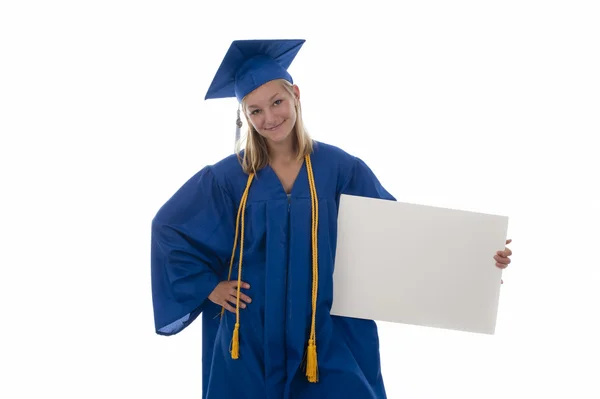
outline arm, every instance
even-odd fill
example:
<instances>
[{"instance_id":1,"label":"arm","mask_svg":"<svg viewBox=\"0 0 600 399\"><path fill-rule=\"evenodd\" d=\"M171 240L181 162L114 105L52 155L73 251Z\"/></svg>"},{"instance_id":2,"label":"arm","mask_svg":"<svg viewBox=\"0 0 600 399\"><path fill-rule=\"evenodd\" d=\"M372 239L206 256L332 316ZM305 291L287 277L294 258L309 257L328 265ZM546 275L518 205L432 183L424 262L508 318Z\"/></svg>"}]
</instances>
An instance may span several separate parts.
<instances>
[{"instance_id":1,"label":"arm","mask_svg":"<svg viewBox=\"0 0 600 399\"><path fill-rule=\"evenodd\" d=\"M152 222L151 253L151 274L154 315L156 333L162 335L177 334L194 321L203 310L209 295L221 281L225 262L232 247L234 222L232 208L233 204L227 194L221 189L210 168L207 167L187 182L159 211Z\"/></svg>"},{"instance_id":2,"label":"arm","mask_svg":"<svg viewBox=\"0 0 600 399\"><path fill-rule=\"evenodd\" d=\"M376 176L366 163L359 158L353 157L353 162L351 163L349 173L346 175L339 194L343 194L390 200L395 201L397 200L385 189Z\"/></svg>"}]
</instances>

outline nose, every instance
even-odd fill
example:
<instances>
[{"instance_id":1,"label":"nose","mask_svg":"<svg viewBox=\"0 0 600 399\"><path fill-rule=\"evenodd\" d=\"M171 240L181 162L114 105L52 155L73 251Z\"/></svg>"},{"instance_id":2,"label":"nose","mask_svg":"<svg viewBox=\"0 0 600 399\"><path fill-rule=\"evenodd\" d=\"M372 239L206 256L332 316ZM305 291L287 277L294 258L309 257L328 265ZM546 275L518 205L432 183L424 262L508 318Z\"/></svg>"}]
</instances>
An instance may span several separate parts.
<instances>
[{"instance_id":1,"label":"nose","mask_svg":"<svg viewBox=\"0 0 600 399\"><path fill-rule=\"evenodd\" d=\"M264 111L265 123L265 127L268 128L276 126L278 123L277 117L276 117L275 113L268 109Z\"/></svg>"}]
</instances>

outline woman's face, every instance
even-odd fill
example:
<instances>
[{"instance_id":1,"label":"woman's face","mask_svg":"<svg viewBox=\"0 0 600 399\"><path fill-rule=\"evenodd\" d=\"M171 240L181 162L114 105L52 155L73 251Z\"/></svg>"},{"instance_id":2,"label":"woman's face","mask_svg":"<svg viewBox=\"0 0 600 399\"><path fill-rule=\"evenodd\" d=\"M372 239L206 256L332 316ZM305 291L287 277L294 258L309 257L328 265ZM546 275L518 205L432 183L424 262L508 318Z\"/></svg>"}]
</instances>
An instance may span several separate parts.
<instances>
[{"instance_id":1,"label":"woman's face","mask_svg":"<svg viewBox=\"0 0 600 399\"><path fill-rule=\"evenodd\" d=\"M281 82L275 81L270 81L256 89L248 95L245 100L246 108L245 106L246 113L250 122L258 133L266 139L274 143L281 143L290 137L295 125L297 116L295 106L299 93L298 87L294 85L294 96L290 95Z\"/></svg>"}]
</instances>

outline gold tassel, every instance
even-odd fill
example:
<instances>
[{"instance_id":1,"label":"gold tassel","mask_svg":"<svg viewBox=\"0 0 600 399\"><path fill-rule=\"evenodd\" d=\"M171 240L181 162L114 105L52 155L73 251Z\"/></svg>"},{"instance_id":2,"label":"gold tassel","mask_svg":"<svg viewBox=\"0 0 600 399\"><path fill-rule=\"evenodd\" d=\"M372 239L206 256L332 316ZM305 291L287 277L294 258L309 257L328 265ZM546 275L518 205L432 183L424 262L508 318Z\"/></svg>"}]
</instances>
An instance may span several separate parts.
<instances>
[{"instance_id":1,"label":"gold tassel","mask_svg":"<svg viewBox=\"0 0 600 399\"><path fill-rule=\"evenodd\" d=\"M239 357L239 323L236 323L234 329L232 341L231 350L232 359L238 359Z\"/></svg>"},{"instance_id":2,"label":"gold tassel","mask_svg":"<svg viewBox=\"0 0 600 399\"><path fill-rule=\"evenodd\" d=\"M308 377L308 381L313 383L318 381L317 359L317 355L316 346L313 340L309 340L308 350L307 363L306 376Z\"/></svg>"}]
</instances>

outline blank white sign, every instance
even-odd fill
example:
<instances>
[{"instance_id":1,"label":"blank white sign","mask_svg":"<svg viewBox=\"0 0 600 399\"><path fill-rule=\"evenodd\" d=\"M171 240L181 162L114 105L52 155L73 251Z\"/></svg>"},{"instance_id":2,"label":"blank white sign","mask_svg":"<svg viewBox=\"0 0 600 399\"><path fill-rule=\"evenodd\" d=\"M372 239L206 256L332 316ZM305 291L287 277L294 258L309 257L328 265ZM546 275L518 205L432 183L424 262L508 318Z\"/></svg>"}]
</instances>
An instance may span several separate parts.
<instances>
[{"instance_id":1,"label":"blank white sign","mask_svg":"<svg viewBox=\"0 0 600 399\"><path fill-rule=\"evenodd\" d=\"M495 333L502 270L495 266L494 254L505 247L509 217L361 197L342 195L338 220L338 236L334 277L334 297L331 314L343 316L489 334Z\"/></svg>"}]
</instances>

